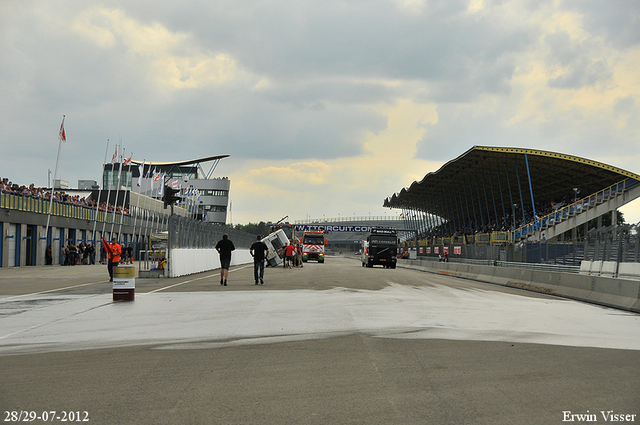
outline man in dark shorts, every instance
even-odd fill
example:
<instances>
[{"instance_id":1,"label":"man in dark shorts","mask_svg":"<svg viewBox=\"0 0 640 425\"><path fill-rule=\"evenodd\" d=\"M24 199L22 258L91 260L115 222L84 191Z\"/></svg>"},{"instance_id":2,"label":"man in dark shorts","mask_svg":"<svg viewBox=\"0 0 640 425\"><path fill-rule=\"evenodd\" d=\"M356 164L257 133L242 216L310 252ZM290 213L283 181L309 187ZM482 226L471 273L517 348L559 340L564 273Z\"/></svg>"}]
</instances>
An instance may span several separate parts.
<instances>
[{"instance_id":1,"label":"man in dark shorts","mask_svg":"<svg viewBox=\"0 0 640 425\"><path fill-rule=\"evenodd\" d=\"M220 256L221 270L221 277L220 284L227 287L227 281L231 259L231 254L235 249L235 247L231 240L229 240L228 235L224 234L222 239L217 244L215 248L218 252Z\"/></svg>"},{"instance_id":2,"label":"man in dark shorts","mask_svg":"<svg viewBox=\"0 0 640 425\"><path fill-rule=\"evenodd\" d=\"M258 280L259 278L260 284L264 284L263 275L264 277L264 261L269 251L267 246L261 241L261 237L259 234L257 237L257 241L253 243L250 249L250 253L254 260L254 273L255 285L258 285Z\"/></svg>"}]
</instances>

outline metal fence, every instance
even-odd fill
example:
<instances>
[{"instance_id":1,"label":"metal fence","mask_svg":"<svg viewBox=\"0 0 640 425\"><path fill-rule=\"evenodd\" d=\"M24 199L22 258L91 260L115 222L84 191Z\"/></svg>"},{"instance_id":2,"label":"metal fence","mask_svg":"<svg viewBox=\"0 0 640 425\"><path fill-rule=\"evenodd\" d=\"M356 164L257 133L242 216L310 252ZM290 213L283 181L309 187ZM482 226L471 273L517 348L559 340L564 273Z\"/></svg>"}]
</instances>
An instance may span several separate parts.
<instances>
[{"instance_id":1,"label":"metal fence","mask_svg":"<svg viewBox=\"0 0 640 425\"><path fill-rule=\"evenodd\" d=\"M638 233L640 226L634 225L624 225L622 226L616 226L604 227L600 229L593 229L587 233L584 248L584 259L591 261L640 262L640 253L638 239Z\"/></svg>"},{"instance_id":2,"label":"metal fence","mask_svg":"<svg viewBox=\"0 0 640 425\"><path fill-rule=\"evenodd\" d=\"M236 248L249 248L252 243L256 241L256 235L251 234L234 229L229 226L216 224L195 220L190 218L174 215L169 218L168 225L168 246L170 249L187 248L214 248L217 243L221 240L223 235L227 234L229 238L234 244Z\"/></svg>"},{"instance_id":3,"label":"metal fence","mask_svg":"<svg viewBox=\"0 0 640 425\"><path fill-rule=\"evenodd\" d=\"M545 242L522 242L514 244L490 245L466 244L443 244L422 246L418 247L418 257L425 257L436 260L447 252L449 261L458 262L478 262L482 264L495 264L499 262L510 267L518 267L526 264L528 268L538 266L563 268L567 271L575 271L582 261L640 262L640 248L638 238L640 226L634 225L623 225L606 227L590 230L585 237L569 241L549 243ZM408 247L402 247L400 252L405 252Z\"/></svg>"}]
</instances>

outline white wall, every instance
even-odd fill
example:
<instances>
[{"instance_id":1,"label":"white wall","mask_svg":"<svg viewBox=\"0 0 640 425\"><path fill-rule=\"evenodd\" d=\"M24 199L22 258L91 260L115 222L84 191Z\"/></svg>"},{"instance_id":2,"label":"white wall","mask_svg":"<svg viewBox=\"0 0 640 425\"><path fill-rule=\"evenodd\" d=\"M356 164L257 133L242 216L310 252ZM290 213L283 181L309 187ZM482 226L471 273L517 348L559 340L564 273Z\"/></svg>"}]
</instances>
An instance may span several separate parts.
<instances>
[{"instance_id":1,"label":"white wall","mask_svg":"<svg viewBox=\"0 0 640 425\"><path fill-rule=\"evenodd\" d=\"M170 252L169 265L169 277L175 277L198 273L211 270L220 269L220 261L218 252L214 249L172 249ZM236 249L232 254L231 266L237 265L253 263L253 259L249 253L249 249Z\"/></svg>"}]
</instances>

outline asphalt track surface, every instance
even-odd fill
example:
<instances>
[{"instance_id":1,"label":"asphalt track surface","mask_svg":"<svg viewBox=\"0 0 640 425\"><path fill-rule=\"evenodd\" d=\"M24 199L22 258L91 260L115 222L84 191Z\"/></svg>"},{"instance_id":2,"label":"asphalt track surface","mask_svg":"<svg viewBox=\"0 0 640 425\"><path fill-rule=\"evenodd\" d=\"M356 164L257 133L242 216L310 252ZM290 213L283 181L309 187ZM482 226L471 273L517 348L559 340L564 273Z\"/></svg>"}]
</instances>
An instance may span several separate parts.
<instances>
[{"instance_id":1,"label":"asphalt track surface","mask_svg":"<svg viewBox=\"0 0 640 425\"><path fill-rule=\"evenodd\" d=\"M612 411L640 421L640 316L633 314L521 290L406 269L362 268L354 259L328 258L325 264L307 263L303 269L266 268L265 285L254 286L252 266L233 267L227 287L220 286L218 271L172 279L136 279L136 301L113 303L105 266L43 267L0 269L0 409L3 421L11 422L11 412L57 412L58 419L47 421L61 424L64 412L76 412L93 424L564 424L568 415L596 415L597 422L605 422L602 412Z\"/></svg>"}]
</instances>

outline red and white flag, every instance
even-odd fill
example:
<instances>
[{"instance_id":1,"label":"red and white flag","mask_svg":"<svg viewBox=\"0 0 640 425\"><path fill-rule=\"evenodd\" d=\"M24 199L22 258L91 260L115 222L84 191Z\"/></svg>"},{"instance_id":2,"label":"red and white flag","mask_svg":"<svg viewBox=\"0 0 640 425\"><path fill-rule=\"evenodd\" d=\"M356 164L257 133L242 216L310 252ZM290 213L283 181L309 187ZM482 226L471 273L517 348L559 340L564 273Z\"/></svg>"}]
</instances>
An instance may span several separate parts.
<instances>
[{"instance_id":1,"label":"red and white flag","mask_svg":"<svg viewBox=\"0 0 640 425\"><path fill-rule=\"evenodd\" d=\"M62 142L66 142L66 134L64 128L64 121L65 117L63 114L63 119L61 124L59 134L59 138Z\"/></svg>"},{"instance_id":2,"label":"red and white flag","mask_svg":"<svg viewBox=\"0 0 640 425\"><path fill-rule=\"evenodd\" d=\"M132 158L132 153L129 158L123 161L125 162L122 164L126 166L127 165L131 162Z\"/></svg>"},{"instance_id":3,"label":"red and white flag","mask_svg":"<svg viewBox=\"0 0 640 425\"><path fill-rule=\"evenodd\" d=\"M113 156L111 162L112 164L117 162L117 157L118 149L116 144L116 148Z\"/></svg>"}]
</instances>

